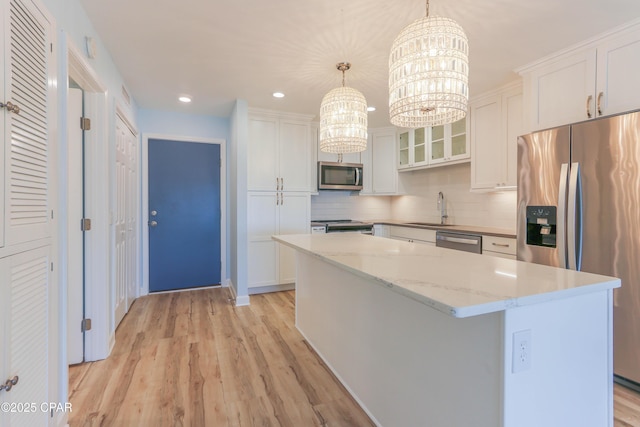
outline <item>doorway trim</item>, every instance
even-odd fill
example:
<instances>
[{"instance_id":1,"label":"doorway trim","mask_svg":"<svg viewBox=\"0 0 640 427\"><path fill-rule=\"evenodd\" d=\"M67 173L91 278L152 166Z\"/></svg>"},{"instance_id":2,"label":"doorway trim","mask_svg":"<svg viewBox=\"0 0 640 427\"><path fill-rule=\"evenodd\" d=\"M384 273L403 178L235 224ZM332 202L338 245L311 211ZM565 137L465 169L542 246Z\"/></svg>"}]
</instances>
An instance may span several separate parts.
<instances>
[{"instance_id":1,"label":"doorway trim","mask_svg":"<svg viewBox=\"0 0 640 427\"><path fill-rule=\"evenodd\" d=\"M219 138L208 138L181 136L162 134L143 134L142 143L142 168L141 172L142 180L142 216L141 220L142 240L142 267L141 271L142 275L142 284L141 295L147 295L149 292L149 234L148 225L149 217L148 204L149 200L148 171L148 145L149 139L156 139L183 142L214 144L220 145L220 155L221 159L220 170L220 205L221 213L220 234L221 274L221 286L228 286L227 279L227 224L226 211L227 207L226 182L226 140Z\"/></svg>"},{"instance_id":2,"label":"doorway trim","mask_svg":"<svg viewBox=\"0 0 640 427\"><path fill-rule=\"evenodd\" d=\"M104 159L109 159L108 142L108 103L106 87L85 59L83 54L75 45L70 36L63 33L61 54L65 56L62 62L67 68L61 75L64 86L68 86L68 79L72 78L85 92L85 114L92 119L92 130L85 133L85 201L86 215L93 220L94 228L86 234L84 259L85 263L85 317L92 319L94 327L90 332L85 333L84 361L104 360L109 354L114 341L110 329L112 315L110 311L109 238L109 174L108 163ZM64 263L68 261L66 242L60 252L65 258ZM66 159L66 144L67 132L64 128L63 140L65 145L62 151ZM67 288L64 279L63 294L66 309ZM64 106L65 110L68 100L64 90ZM63 202L65 207L68 195L65 193ZM66 224L66 218L61 218L65 223L65 229L71 224ZM61 173L66 178L66 173L64 169ZM64 342L66 346L66 333Z\"/></svg>"}]
</instances>

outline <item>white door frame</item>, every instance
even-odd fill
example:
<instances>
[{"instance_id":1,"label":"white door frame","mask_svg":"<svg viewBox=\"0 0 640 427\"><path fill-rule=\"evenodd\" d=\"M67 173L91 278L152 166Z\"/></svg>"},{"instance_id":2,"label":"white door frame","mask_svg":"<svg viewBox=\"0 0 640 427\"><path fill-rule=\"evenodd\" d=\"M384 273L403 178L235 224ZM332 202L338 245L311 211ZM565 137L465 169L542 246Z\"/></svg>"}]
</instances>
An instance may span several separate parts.
<instances>
[{"instance_id":1,"label":"white door frame","mask_svg":"<svg viewBox=\"0 0 640 427\"><path fill-rule=\"evenodd\" d=\"M85 317L92 319L93 328L85 333L85 361L92 361L107 358L114 343L114 334L110 327L113 315L110 311L111 284L109 267L110 263L109 205L109 163L111 159L109 153L108 108L107 89L95 72L85 59L83 54L74 44L70 37L62 33L61 42L62 68L66 67L60 75L61 87L68 87L68 79L72 78L84 91L85 115L92 118L90 131L85 132L85 208L87 217L92 219L92 228L85 236ZM61 243L60 253L65 259L60 262L64 266L73 259L68 259L66 242ZM63 267L62 276L64 309L66 314L66 304L67 292L65 276L67 269ZM64 144L61 156L66 159L67 151L66 140L67 130L62 129L63 136L61 140ZM60 176L66 184L66 168L61 168ZM66 218L60 218L65 232L67 227L75 225L66 223ZM61 195L61 206L66 206L67 194ZM65 323L61 330L66 331L66 315L62 317ZM62 91L64 97L63 104L66 108L66 91ZM66 332L62 344L66 347ZM65 365L67 360L63 357Z\"/></svg>"},{"instance_id":2,"label":"white door frame","mask_svg":"<svg viewBox=\"0 0 640 427\"><path fill-rule=\"evenodd\" d=\"M142 182L142 219L140 223L142 232L142 255L143 259L142 268L142 295L147 295L149 292L149 237L148 222L149 220L148 203L148 143L149 139L155 139L185 142L216 144L220 145L220 154L221 158L220 173L220 198L221 220L220 228L221 262L221 286L227 286L226 280L227 276L226 267L226 240L227 242L226 230L226 140L217 138L205 138L159 134L143 134L142 147L142 166L141 170Z\"/></svg>"}]
</instances>

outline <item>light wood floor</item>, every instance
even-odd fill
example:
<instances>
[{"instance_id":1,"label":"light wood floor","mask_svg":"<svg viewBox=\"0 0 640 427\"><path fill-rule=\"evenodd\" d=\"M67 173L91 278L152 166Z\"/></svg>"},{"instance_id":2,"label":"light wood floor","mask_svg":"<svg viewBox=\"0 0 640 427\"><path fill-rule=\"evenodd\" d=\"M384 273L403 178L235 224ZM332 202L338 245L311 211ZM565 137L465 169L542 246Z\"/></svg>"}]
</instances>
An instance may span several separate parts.
<instances>
[{"instance_id":1,"label":"light wood floor","mask_svg":"<svg viewBox=\"0 0 640 427\"><path fill-rule=\"evenodd\" d=\"M70 401L73 405L70 426L192 426L196 427L257 426L372 426L371 421L330 372L294 327L294 291L251 296L250 307L233 307L228 301L228 288L220 288L187 292L159 294L138 298L116 332L116 346L107 360L70 367ZM615 427L640 427L640 395L616 384L614 388L615 410Z\"/></svg>"},{"instance_id":2,"label":"light wood floor","mask_svg":"<svg viewBox=\"0 0 640 427\"><path fill-rule=\"evenodd\" d=\"M70 367L70 398L73 408L70 418L70 426L192 426L196 427L257 426L372 426L371 421L309 346L294 326L294 295L292 291L252 296L249 307L234 307L228 301L228 288L220 288L176 293L156 294L137 299L117 330L115 347L109 359Z\"/></svg>"}]
</instances>

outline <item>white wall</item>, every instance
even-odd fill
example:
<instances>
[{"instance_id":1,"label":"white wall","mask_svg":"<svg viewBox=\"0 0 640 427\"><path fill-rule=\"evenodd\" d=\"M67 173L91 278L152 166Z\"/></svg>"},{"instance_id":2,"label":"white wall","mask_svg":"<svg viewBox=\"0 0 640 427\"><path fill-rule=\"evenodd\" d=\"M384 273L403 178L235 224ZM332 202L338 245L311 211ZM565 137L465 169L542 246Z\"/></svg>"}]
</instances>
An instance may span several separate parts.
<instances>
[{"instance_id":1,"label":"white wall","mask_svg":"<svg viewBox=\"0 0 640 427\"><path fill-rule=\"evenodd\" d=\"M138 109L138 126L141 134L152 134L173 137L219 139L225 140L228 148L230 139L230 119L212 116L170 112L146 109ZM227 149L225 162L227 166L225 180L227 184L226 192L227 200L225 200L227 224L225 225L227 237L229 236L230 200L230 174L229 170L230 156L229 149ZM230 263L230 251L229 238L224 249L226 262L225 269L227 277L221 277L223 284L229 279Z\"/></svg>"},{"instance_id":2,"label":"white wall","mask_svg":"<svg viewBox=\"0 0 640 427\"><path fill-rule=\"evenodd\" d=\"M230 165L229 170L230 178L229 182L230 212L229 220L230 234L230 286L236 297L236 305L245 305L249 304L248 284L247 211L247 181L248 173L247 166L248 126L248 103L243 100L237 100L231 115L231 142L229 152Z\"/></svg>"},{"instance_id":3,"label":"white wall","mask_svg":"<svg viewBox=\"0 0 640 427\"><path fill-rule=\"evenodd\" d=\"M377 220L388 219L392 217L391 210L391 198L388 196L360 196L356 193L345 191L320 191L318 195L311 196L311 220L335 220L342 219L365 220Z\"/></svg>"},{"instance_id":4,"label":"white wall","mask_svg":"<svg viewBox=\"0 0 640 427\"><path fill-rule=\"evenodd\" d=\"M516 217L517 191L509 191L494 193L470 193L470 163L463 164L401 173L398 175L406 195L393 197L391 205L391 218L404 221L440 222L440 212L437 206L438 191L444 192L448 217L448 223L466 225L496 227L516 231Z\"/></svg>"}]
</instances>

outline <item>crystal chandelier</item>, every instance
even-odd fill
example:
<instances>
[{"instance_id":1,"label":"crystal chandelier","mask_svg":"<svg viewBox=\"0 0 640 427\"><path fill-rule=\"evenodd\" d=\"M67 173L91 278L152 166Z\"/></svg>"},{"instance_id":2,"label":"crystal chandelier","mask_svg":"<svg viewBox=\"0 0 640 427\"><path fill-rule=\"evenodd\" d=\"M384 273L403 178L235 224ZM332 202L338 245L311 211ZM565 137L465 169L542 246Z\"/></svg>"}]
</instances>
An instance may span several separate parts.
<instances>
[{"instance_id":1,"label":"crystal chandelier","mask_svg":"<svg viewBox=\"0 0 640 427\"><path fill-rule=\"evenodd\" d=\"M366 150L367 142L367 106L365 98L359 91L345 86L345 73L352 65L347 62L337 63L337 69L343 72L342 86L332 90L325 95L321 103L320 112L320 151L334 153L354 153Z\"/></svg>"},{"instance_id":2,"label":"crystal chandelier","mask_svg":"<svg viewBox=\"0 0 640 427\"><path fill-rule=\"evenodd\" d=\"M398 127L413 128L435 126L454 122L466 116L468 99L468 41L463 29L454 20L438 16L429 16L429 1L426 0L426 16L413 22L402 30L393 43L389 59L389 102L391 123Z\"/></svg>"}]
</instances>

